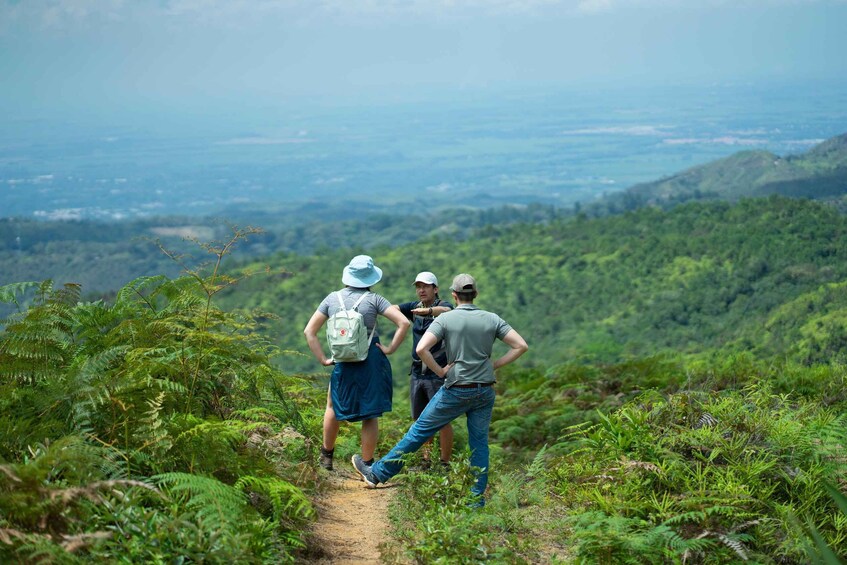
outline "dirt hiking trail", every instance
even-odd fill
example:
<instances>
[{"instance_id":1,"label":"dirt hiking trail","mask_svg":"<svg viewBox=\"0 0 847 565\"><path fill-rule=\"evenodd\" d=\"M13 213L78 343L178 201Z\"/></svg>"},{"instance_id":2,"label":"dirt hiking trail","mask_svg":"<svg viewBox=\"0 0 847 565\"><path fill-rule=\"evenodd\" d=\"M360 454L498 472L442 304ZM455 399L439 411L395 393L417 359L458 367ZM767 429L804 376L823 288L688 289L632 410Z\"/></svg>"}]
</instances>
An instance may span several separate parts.
<instances>
[{"instance_id":1,"label":"dirt hiking trail","mask_svg":"<svg viewBox=\"0 0 847 565\"><path fill-rule=\"evenodd\" d=\"M368 490L348 462L346 466L344 461L336 461L334 470L328 473L324 490L315 501L318 518L313 527L310 542L311 550L302 563L315 563L323 565L349 565L382 563L380 545L389 541L388 507L397 490L390 485Z\"/></svg>"}]
</instances>

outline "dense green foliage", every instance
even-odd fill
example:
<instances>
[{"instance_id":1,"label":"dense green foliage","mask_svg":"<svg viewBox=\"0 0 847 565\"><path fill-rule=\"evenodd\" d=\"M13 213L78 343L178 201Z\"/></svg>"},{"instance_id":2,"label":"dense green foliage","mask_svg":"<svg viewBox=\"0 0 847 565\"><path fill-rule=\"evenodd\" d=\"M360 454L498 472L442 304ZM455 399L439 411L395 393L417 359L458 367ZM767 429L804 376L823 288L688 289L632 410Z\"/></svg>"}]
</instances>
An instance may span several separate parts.
<instances>
[{"instance_id":1,"label":"dense green foliage","mask_svg":"<svg viewBox=\"0 0 847 565\"><path fill-rule=\"evenodd\" d=\"M830 207L814 202L773 197L763 200L746 200L734 205L719 202L690 204L667 211L644 209L624 215L599 219L562 220L539 224L483 228L475 237L464 242L435 236L397 248L365 249L386 272L383 281L374 289L396 303L414 298L410 282L421 269L433 270L448 287L453 274L464 271L476 276L480 287L479 306L498 312L524 335L533 346L524 363L546 365L576 360L615 362L631 357L664 353L696 356L751 351L764 358L786 357L804 362L841 357L844 334L839 316L843 309L839 283L847 278L847 237L847 219ZM284 266L287 272L272 278L252 279L223 298L229 307L257 307L280 316L269 324L269 334L284 349L307 352L301 330L321 299L340 285L341 269L359 249L330 251L308 258L283 253L267 260L272 267ZM285 370L304 370L313 367L310 357L283 359Z\"/></svg>"},{"instance_id":2,"label":"dense green foliage","mask_svg":"<svg viewBox=\"0 0 847 565\"><path fill-rule=\"evenodd\" d=\"M187 256L185 262L191 264L200 259L192 240L206 241L226 237L231 228L225 223L211 218L165 217L125 222L67 221L48 222L15 218L0 218L0 285L26 280L55 280L58 284L77 283L89 294L96 293L109 296L130 280L144 276L165 275L174 278L182 273L180 266L161 254L159 244ZM263 256L283 250L307 255L326 249L379 244L393 246L411 242L430 233L448 234L455 238L462 238L475 229L485 225L521 222L543 222L567 214L553 207L536 204L485 209L466 208L423 211L419 214L393 214L376 205L370 216L350 219L348 209L321 204L275 213L254 211L235 216L233 220L244 225L260 225L264 228L240 243L240 256L245 257ZM356 210L369 208L364 204Z\"/></svg>"},{"instance_id":3,"label":"dense green foliage","mask_svg":"<svg viewBox=\"0 0 847 565\"><path fill-rule=\"evenodd\" d=\"M798 515L811 520L838 554L847 551L847 518L838 515L825 487L826 480L844 479L843 458L845 441L843 404L836 409L821 408L817 403L771 393L765 385L741 392L716 394L701 390L687 391L667 396L649 392L610 415L602 415L598 425L573 432L575 451L553 464L555 488L570 511L568 519L576 554L602 561L639 562L691 555L714 561L785 559L800 563L806 558L803 533L794 521Z\"/></svg>"},{"instance_id":4,"label":"dense green foliage","mask_svg":"<svg viewBox=\"0 0 847 565\"><path fill-rule=\"evenodd\" d=\"M840 563L836 555L847 556L847 510L841 492L847 482L847 436L845 422L847 369L840 365L807 366L760 363L745 355L720 362L688 364L660 359L591 367L566 365L541 373L519 369L501 375L492 431L493 447L491 497L484 513L472 512L465 506L470 475L464 465L454 465L445 480L442 472L410 472L398 476L407 497L393 509L399 538L409 540L405 551L419 562L480 562L677 563Z\"/></svg>"},{"instance_id":5,"label":"dense green foliage","mask_svg":"<svg viewBox=\"0 0 847 565\"><path fill-rule=\"evenodd\" d=\"M395 480L400 485L392 513L397 542L385 550L384 559L458 563L585 562L806 563L847 556L847 508L842 508L847 452L845 366L845 218L821 203L773 197L736 203L691 203L668 211L644 209L617 217L554 219L528 224L484 227L467 240L438 232L409 245L328 249L313 257L285 253L270 257L266 276L247 276L264 264L239 265L239 280L221 274L222 263L237 239L264 237L248 229L224 243L203 246L213 262L180 278L142 277L125 286L108 301L83 301L79 285L13 284L0 287L0 301L17 310L0 331L0 561L275 562L294 560L307 543L316 483L315 458L325 389L293 375L299 370L319 371L305 346L301 330L321 299L340 285L341 269L355 252L368 252L386 272L377 290L396 303L414 298L410 280L423 268L437 272L444 288L456 271L473 272L480 285L479 305L498 312L529 340L531 353L499 374L493 424L491 492L484 511L467 508L468 465L463 422L456 425L456 459L450 468L421 472L412 465ZM404 400L383 420L379 453L399 437L409 423ZM344 428L337 448L340 460L358 447L357 435ZM408 344L392 357L398 378L408 367Z\"/></svg>"},{"instance_id":6,"label":"dense green foliage","mask_svg":"<svg viewBox=\"0 0 847 565\"><path fill-rule=\"evenodd\" d=\"M224 312L214 305L213 296L233 280L219 273L220 259L228 252L233 241L208 249L216 260L208 274L195 273L173 280L160 277L136 279L118 292L114 303L81 302L79 286L13 285L0 288L0 298L17 303L30 291L30 307L11 317L0 337L0 562L123 560L127 562L169 562L177 556L192 562L277 562L291 560L303 543L303 526L314 515L307 490L314 426L300 411L312 401L297 396L310 390L275 370L268 361L275 349L256 333L252 319Z\"/></svg>"}]
</instances>

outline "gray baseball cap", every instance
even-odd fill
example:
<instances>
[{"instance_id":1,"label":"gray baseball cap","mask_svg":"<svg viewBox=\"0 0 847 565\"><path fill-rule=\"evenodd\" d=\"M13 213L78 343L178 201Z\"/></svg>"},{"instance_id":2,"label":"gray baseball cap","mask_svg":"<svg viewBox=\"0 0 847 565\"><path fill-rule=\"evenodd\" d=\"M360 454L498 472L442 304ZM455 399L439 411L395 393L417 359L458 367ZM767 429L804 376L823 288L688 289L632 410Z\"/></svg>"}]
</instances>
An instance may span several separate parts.
<instances>
[{"instance_id":1,"label":"gray baseball cap","mask_svg":"<svg viewBox=\"0 0 847 565\"><path fill-rule=\"evenodd\" d=\"M459 293L477 291L475 279L471 275L464 273L458 275L454 278L450 289L455 292Z\"/></svg>"}]
</instances>

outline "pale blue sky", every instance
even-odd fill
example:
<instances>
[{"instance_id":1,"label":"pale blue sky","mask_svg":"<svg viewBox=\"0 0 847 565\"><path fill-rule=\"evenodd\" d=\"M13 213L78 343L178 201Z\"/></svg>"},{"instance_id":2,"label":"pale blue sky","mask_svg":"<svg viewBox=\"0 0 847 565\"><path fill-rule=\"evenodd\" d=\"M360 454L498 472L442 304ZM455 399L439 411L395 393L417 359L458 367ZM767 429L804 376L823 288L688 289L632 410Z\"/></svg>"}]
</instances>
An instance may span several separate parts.
<instances>
[{"instance_id":1,"label":"pale blue sky","mask_svg":"<svg viewBox=\"0 0 847 565\"><path fill-rule=\"evenodd\" d=\"M75 106L103 107L128 103L203 105L289 101L303 96L342 100L356 96L398 98L427 92L506 87L661 84L845 79L847 73L847 0L248 0L0 0L0 98L5 114L40 108Z\"/></svg>"}]
</instances>

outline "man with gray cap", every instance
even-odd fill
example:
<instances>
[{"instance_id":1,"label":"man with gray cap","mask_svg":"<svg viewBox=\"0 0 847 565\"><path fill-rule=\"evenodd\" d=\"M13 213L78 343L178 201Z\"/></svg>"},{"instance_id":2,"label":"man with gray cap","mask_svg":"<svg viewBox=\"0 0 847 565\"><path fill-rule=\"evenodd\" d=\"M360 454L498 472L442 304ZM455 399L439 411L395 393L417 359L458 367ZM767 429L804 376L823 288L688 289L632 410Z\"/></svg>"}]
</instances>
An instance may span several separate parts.
<instances>
[{"instance_id":1,"label":"man with gray cap","mask_svg":"<svg viewBox=\"0 0 847 565\"><path fill-rule=\"evenodd\" d=\"M528 350L525 340L496 314L479 309L473 302L478 293L475 280L470 274L459 274L454 279L450 289L458 307L434 320L418 344L416 350L424 364L444 380L444 384L406 434L385 457L370 465L357 455L352 458L353 465L370 489L398 474L403 466L402 455L417 451L429 437L445 425L464 414L467 421L470 463L476 470L476 480L471 490L475 507L484 505L484 494L488 480L489 455L488 436L495 396L493 385L495 381L495 370L515 360ZM446 346L448 363L444 366L438 365L431 353L431 349L442 340ZM501 339L510 349L496 360L490 359L495 339Z\"/></svg>"},{"instance_id":2,"label":"man with gray cap","mask_svg":"<svg viewBox=\"0 0 847 565\"><path fill-rule=\"evenodd\" d=\"M438 292L438 279L432 272L424 271L417 275L414 282L418 300L397 305L403 315L412 322L412 334L413 338L412 361L410 372L410 397L412 416L415 421L441 386L443 380L422 362L415 350L420 340L436 317L453 309L453 304L440 298ZM449 463L452 454L453 442L452 424L448 424L439 431L440 458L442 463ZM446 350L441 342L430 351L438 364L446 364ZM428 466L430 462L429 448L431 441L427 441L422 450L424 465Z\"/></svg>"}]
</instances>

